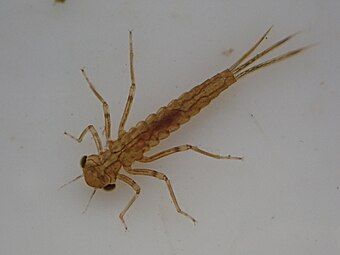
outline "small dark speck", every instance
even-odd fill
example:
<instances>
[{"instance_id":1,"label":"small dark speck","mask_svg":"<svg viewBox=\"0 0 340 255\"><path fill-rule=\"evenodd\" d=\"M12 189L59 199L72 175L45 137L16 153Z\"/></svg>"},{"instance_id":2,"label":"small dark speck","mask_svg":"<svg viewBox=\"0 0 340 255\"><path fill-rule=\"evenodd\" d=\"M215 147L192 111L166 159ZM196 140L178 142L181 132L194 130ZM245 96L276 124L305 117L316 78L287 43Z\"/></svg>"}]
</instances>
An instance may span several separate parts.
<instances>
[{"instance_id":1,"label":"small dark speck","mask_svg":"<svg viewBox=\"0 0 340 255\"><path fill-rule=\"evenodd\" d=\"M325 85L325 82L323 81L321 82L320 83L321 86Z\"/></svg>"},{"instance_id":2,"label":"small dark speck","mask_svg":"<svg viewBox=\"0 0 340 255\"><path fill-rule=\"evenodd\" d=\"M70 113L70 116L74 116L74 114L72 113Z\"/></svg>"},{"instance_id":3,"label":"small dark speck","mask_svg":"<svg viewBox=\"0 0 340 255\"><path fill-rule=\"evenodd\" d=\"M275 216L273 216L272 215L271 220L274 220L275 218Z\"/></svg>"},{"instance_id":4,"label":"small dark speck","mask_svg":"<svg viewBox=\"0 0 340 255\"><path fill-rule=\"evenodd\" d=\"M335 187L337 188L338 191L340 188L339 186Z\"/></svg>"},{"instance_id":5,"label":"small dark speck","mask_svg":"<svg viewBox=\"0 0 340 255\"><path fill-rule=\"evenodd\" d=\"M19 148L19 149L23 149L24 147L22 144Z\"/></svg>"},{"instance_id":6,"label":"small dark speck","mask_svg":"<svg viewBox=\"0 0 340 255\"><path fill-rule=\"evenodd\" d=\"M303 140L299 140L300 143L304 143L304 141Z\"/></svg>"},{"instance_id":7,"label":"small dark speck","mask_svg":"<svg viewBox=\"0 0 340 255\"><path fill-rule=\"evenodd\" d=\"M255 116L251 113L250 116L253 117Z\"/></svg>"},{"instance_id":8,"label":"small dark speck","mask_svg":"<svg viewBox=\"0 0 340 255\"><path fill-rule=\"evenodd\" d=\"M222 52L222 54L228 57L234 52L234 49L232 48L230 48Z\"/></svg>"}]
</instances>

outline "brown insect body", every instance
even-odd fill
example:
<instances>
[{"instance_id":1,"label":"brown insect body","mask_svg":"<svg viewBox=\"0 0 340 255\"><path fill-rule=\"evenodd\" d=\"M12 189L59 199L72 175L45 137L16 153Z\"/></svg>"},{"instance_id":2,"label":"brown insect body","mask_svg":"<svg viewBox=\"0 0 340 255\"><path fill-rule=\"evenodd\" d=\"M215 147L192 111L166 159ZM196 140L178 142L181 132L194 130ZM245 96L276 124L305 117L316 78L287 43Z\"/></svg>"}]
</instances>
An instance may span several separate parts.
<instances>
[{"instance_id":1,"label":"brown insect body","mask_svg":"<svg viewBox=\"0 0 340 255\"><path fill-rule=\"evenodd\" d=\"M158 145L160 141L168 137L173 132L179 129L179 127L187 122L202 109L206 106L223 91L233 84L236 80L234 76L229 70L225 70L199 85L184 93L177 99L173 100L166 106L162 107L155 113L148 116L145 120L138 123L127 132L122 135L117 141L108 141L108 149L104 151L99 155L92 155L87 158L87 162L84 173L85 179L88 185L97 188L102 188L111 183L115 182L118 173L121 167L130 167L134 162L142 159L144 154L152 147ZM96 167L93 169L93 162L95 162Z\"/></svg>"},{"instance_id":2,"label":"brown insect body","mask_svg":"<svg viewBox=\"0 0 340 255\"><path fill-rule=\"evenodd\" d=\"M91 124L76 138L66 133L65 134L81 142L84 136L87 132L91 133L96 143L98 154L89 155L82 158L81 163L83 170L83 175L76 177L75 180L83 176L87 184L94 188L91 199L97 189L111 190L115 188L115 184L118 179L132 187L135 192L135 194L124 209L119 215L126 229L127 228L124 219L125 214L137 197L140 191L140 186L129 177L119 172L124 168L127 173L134 175L143 175L155 177L165 182L167 186L172 200L178 212L188 217L196 223L195 219L185 212L180 208L169 180L163 173L149 169L133 169L132 165L135 161L146 162L151 162L175 153L190 150L213 158L222 159L242 159L241 157L223 156L210 153L199 148L188 144L171 148L148 157L143 155L162 140L178 129L192 117L197 114L222 92L242 77L254 71L297 54L308 47L305 47L295 50L289 52L254 66L248 67L254 62L263 56L292 38L295 34L288 36L270 47L259 53L242 65L242 63L257 47L264 39L270 31L270 28L252 48L245 53L236 63L229 68L217 74L199 85L184 93L178 98L172 101L166 106L162 107L155 113L151 114L143 121L139 122L127 132L123 129L131 107L135 90L135 84L133 64L132 34L130 31L130 63L131 85L127 102L119 127L118 137L115 141L111 139L111 125L108 105L89 80L84 71L82 71L91 89L98 99L102 102L103 106L105 122L105 131L107 147L103 148L98 134L95 128Z\"/></svg>"},{"instance_id":3,"label":"brown insect body","mask_svg":"<svg viewBox=\"0 0 340 255\"><path fill-rule=\"evenodd\" d=\"M122 146L122 153L119 159L123 165L128 167L135 161L139 161L143 156L143 154L151 148L159 144L160 140L167 138L170 134L180 128L181 125L187 122L202 109L209 104L211 100L217 97L221 92L229 87L232 83L236 82L234 75L229 70L225 70L199 85L184 93L177 99L173 100L166 106L162 107L155 113L148 116L145 121L139 122L136 126L132 128L118 140Z\"/></svg>"}]
</instances>

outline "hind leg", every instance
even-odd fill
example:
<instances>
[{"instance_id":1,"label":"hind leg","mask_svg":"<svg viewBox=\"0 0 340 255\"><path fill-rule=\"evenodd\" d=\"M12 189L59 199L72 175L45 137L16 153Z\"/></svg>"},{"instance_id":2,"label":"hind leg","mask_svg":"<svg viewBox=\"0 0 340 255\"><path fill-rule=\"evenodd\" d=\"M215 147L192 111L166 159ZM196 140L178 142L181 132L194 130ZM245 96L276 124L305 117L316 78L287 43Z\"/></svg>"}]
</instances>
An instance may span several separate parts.
<instances>
[{"instance_id":1,"label":"hind leg","mask_svg":"<svg viewBox=\"0 0 340 255\"><path fill-rule=\"evenodd\" d=\"M183 152L188 150L192 150L203 155L217 159L231 159L240 160L244 159L241 157L237 157L229 155L224 156L216 154L213 154L209 152L205 151L201 149L196 146L186 144L186 145L177 146L163 151L150 156L149 157L145 156L141 159L138 161L146 163L147 162L151 162L170 155L179 152Z\"/></svg>"}]
</instances>

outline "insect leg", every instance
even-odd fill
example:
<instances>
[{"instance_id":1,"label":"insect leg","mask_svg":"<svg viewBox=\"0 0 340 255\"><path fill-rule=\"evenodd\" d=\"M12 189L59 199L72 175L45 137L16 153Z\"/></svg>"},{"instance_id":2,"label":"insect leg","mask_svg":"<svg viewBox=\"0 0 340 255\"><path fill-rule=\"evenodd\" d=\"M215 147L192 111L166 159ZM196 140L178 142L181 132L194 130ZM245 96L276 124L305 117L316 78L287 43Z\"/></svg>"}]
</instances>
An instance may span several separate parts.
<instances>
[{"instance_id":1,"label":"insect leg","mask_svg":"<svg viewBox=\"0 0 340 255\"><path fill-rule=\"evenodd\" d=\"M107 103L103 98L97 91L93 84L91 82L86 74L84 69L81 69L81 71L86 80L90 87L90 88L98 99L100 100L103 105L103 109L105 122L105 135L107 140L110 140L111 136L111 123L110 116L109 107Z\"/></svg>"},{"instance_id":2,"label":"insect leg","mask_svg":"<svg viewBox=\"0 0 340 255\"><path fill-rule=\"evenodd\" d=\"M192 150L203 155L214 158L219 159L233 159L240 160L244 159L241 157L237 157L229 155L224 156L216 154L213 154L209 152L205 151L201 149L196 146L194 146L186 144L187 145L183 145L171 148L155 154L150 156L149 157L145 156L141 159L138 161L146 163L147 162L151 162L178 152L184 152L182 151Z\"/></svg>"},{"instance_id":3,"label":"insect leg","mask_svg":"<svg viewBox=\"0 0 340 255\"><path fill-rule=\"evenodd\" d=\"M134 58L133 50L132 31L129 31L129 47L130 65L130 69L131 85L129 91L129 93L125 107L119 126L119 132L118 130L119 137L125 132L124 129L125 124L128 117L129 113L131 109L132 103L134 98L136 86L135 79L134 71L133 56Z\"/></svg>"},{"instance_id":4,"label":"insect leg","mask_svg":"<svg viewBox=\"0 0 340 255\"><path fill-rule=\"evenodd\" d=\"M102 144L99 136L94 126L92 125L90 125L84 129L80 135L79 138L77 138L70 134L66 132L64 132L64 134L70 137L80 143L83 139L86 133L89 132L91 133L93 137L96 144L97 149L99 153L103 150Z\"/></svg>"},{"instance_id":5,"label":"insect leg","mask_svg":"<svg viewBox=\"0 0 340 255\"><path fill-rule=\"evenodd\" d=\"M140 192L140 188L138 184L133 180L127 176L126 176L122 174L118 174L117 177L120 180L124 182L130 186L135 192L134 196L131 198L127 205L122 211L119 215L119 217L123 224L125 229L127 230L127 226L125 222L124 217L125 213L126 213L133 203L137 198Z\"/></svg>"},{"instance_id":6,"label":"insect leg","mask_svg":"<svg viewBox=\"0 0 340 255\"><path fill-rule=\"evenodd\" d=\"M166 184L170 194L170 196L173 202L178 213L179 213L187 217L193 221L195 224L196 222L196 220L191 216L187 213L183 211L180 207L178 203L172 187L170 181L166 175L160 172L154 170L148 169L133 169L129 167L125 167L127 168L124 168L127 172L133 175L138 175L151 176L159 179L165 181Z\"/></svg>"}]
</instances>

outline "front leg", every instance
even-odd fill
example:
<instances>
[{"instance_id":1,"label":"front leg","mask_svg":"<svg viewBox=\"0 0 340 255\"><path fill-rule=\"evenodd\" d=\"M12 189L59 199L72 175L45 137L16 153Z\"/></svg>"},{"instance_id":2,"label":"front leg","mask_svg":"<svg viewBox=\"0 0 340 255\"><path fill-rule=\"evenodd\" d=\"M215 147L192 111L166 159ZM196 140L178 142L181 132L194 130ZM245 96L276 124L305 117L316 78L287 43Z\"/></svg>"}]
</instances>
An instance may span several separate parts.
<instances>
[{"instance_id":1,"label":"front leg","mask_svg":"<svg viewBox=\"0 0 340 255\"><path fill-rule=\"evenodd\" d=\"M130 111L131 109L132 103L134 98L136 86L135 81L134 69L133 58L134 54L133 53L132 31L129 31L129 46L130 66L130 71L131 85L129 91L129 93L125 107L119 126L119 129L118 134L120 138L125 132L124 127Z\"/></svg>"},{"instance_id":2,"label":"front leg","mask_svg":"<svg viewBox=\"0 0 340 255\"><path fill-rule=\"evenodd\" d=\"M118 174L117 178L122 181L129 185L133 190L134 188L135 193L134 195L128 203L127 205L122 211L119 215L119 217L123 224L125 229L127 230L127 226L125 222L124 217L125 213L126 213L133 203L137 198L140 192L140 188L138 184L135 181L128 177L122 174Z\"/></svg>"},{"instance_id":3,"label":"front leg","mask_svg":"<svg viewBox=\"0 0 340 255\"><path fill-rule=\"evenodd\" d=\"M178 213L179 213L187 217L193 221L195 223L197 222L194 218L187 213L181 209L178 203L171 184L170 181L166 175L160 172L154 170L148 169L133 169L130 167L125 167L124 169L129 173L133 175L139 175L150 176L160 179L158 180L163 180L166 184L170 194L170 196L173 202Z\"/></svg>"},{"instance_id":4,"label":"front leg","mask_svg":"<svg viewBox=\"0 0 340 255\"><path fill-rule=\"evenodd\" d=\"M91 133L96 144L96 146L99 154L103 149L102 144L99 136L94 126L92 125L88 125L90 126L86 127L80 135L79 138L77 138L70 134L66 132L64 132L64 134L70 137L80 143L83 139L87 132L89 132Z\"/></svg>"},{"instance_id":5,"label":"front leg","mask_svg":"<svg viewBox=\"0 0 340 255\"><path fill-rule=\"evenodd\" d=\"M109 105L107 103L103 98L98 92L94 86L91 82L86 74L84 69L81 69L82 73L90 88L95 95L100 101L102 103L104 115L105 125L105 130L104 128L106 139L107 141L111 139L111 121L109 109Z\"/></svg>"}]
</instances>

